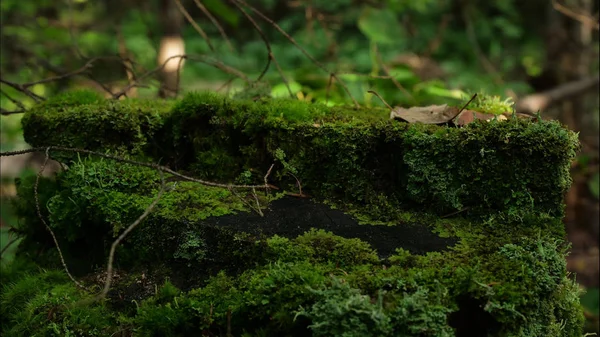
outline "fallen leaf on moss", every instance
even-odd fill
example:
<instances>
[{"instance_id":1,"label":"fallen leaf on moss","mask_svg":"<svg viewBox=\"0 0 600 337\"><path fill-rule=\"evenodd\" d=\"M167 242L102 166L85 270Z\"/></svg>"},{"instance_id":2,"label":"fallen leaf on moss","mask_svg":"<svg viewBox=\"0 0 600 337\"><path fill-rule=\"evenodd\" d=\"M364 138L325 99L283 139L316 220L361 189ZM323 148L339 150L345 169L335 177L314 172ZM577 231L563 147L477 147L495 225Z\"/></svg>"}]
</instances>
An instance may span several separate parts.
<instances>
[{"instance_id":1,"label":"fallen leaf on moss","mask_svg":"<svg viewBox=\"0 0 600 337\"><path fill-rule=\"evenodd\" d=\"M422 107L415 107L407 108L397 107L392 110L390 114L390 119L400 119L410 123L439 124L447 123L457 116L459 109L455 107L451 107L446 104L442 105L433 105Z\"/></svg>"},{"instance_id":2,"label":"fallen leaf on moss","mask_svg":"<svg viewBox=\"0 0 600 337\"><path fill-rule=\"evenodd\" d=\"M497 115L483 113L471 110L464 110L454 119L453 123L458 126L463 126L467 124L471 123L476 120L484 120L488 121L493 119Z\"/></svg>"}]
</instances>

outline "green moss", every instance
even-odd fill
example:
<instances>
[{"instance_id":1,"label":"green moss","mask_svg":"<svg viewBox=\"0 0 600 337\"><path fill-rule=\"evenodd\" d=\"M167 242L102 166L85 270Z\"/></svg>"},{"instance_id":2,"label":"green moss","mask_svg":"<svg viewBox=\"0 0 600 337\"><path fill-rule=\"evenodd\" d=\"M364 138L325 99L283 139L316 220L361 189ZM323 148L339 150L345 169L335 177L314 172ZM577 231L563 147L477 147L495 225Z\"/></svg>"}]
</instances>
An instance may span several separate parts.
<instances>
[{"instance_id":1,"label":"green moss","mask_svg":"<svg viewBox=\"0 0 600 337\"><path fill-rule=\"evenodd\" d=\"M89 295L78 290L63 272L51 270L41 271L23 275L18 281L4 286L1 293L2 313L2 334L9 336L33 336L37 335L48 336L57 335L66 336L70 335L105 336L117 331L111 314L100 304L84 306L74 304Z\"/></svg>"},{"instance_id":2,"label":"green moss","mask_svg":"<svg viewBox=\"0 0 600 337\"><path fill-rule=\"evenodd\" d=\"M49 100L31 109L23 116L22 123L26 142L32 146L37 147L50 145L95 150L108 151L118 153L142 154L150 146L155 146L154 137L162 126L164 115L169 111L171 103L167 101L156 102L145 100L130 99L121 101L113 101L102 99L95 94L87 91L67 93ZM53 158L67 162L76 158L74 153L52 152ZM94 137L89 136L93 129ZM63 103L70 100L70 104Z\"/></svg>"},{"instance_id":3,"label":"green moss","mask_svg":"<svg viewBox=\"0 0 600 337\"><path fill-rule=\"evenodd\" d=\"M122 329L144 336L183 336L201 333L218 335L231 327L233 335L462 336L466 335L580 337L583 319L575 283L567 277L565 258L569 248L565 240L562 196L570 184L569 165L578 148L576 135L555 122L517 120L476 122L462 128L390 122L386 111L327 106L286 99L235 100L211 93L191 93L172 105L148 100L107 101L89 93L74 93L44 103L25 116L26 139L33 145L77 146L157 161L194 176L224 182L263 183L266 171L274 164L269 180L281 193L257 196L265 208L284 191L307 194L354 216L363 223L396 225L427 224L442 236L458 238L458 243L445 251L416 255L400 248L386 260L380 259L370 245L359 239L344 238L316 229L294 238L251 234L239 226L227 227L227 215L250 213L257 202L250 193L183 182L165 173L170 190L164 194L154 211L123 241L117 251L117 269L126 277L116 280L107 305L73 308L72 304L84 296L59 272L42 272L30 266L1 269L13 282L2 289L2 303L21 302L3 313L3 326L15 335L56 334L100 335ZM154 170L104 160L64 156L70 168L53 179L41 179L39 194L43 216L56 233L70 269L92 281L91 265L103 266L112 240L145 211L158 192L161 176ZM45 249L38 263L45 268L58 266L55 245L34 212L33 174L18 181L17 214L23 219L17 230L25 236L16 255L26 259ZM82 137L81 128L99 130L98 137Z\"/></svg>"},{"instance_id":4,"label":"green moss","mask_svg":"<svg viewBox=\"0 0 600 337\"><path fill-rule=\"evenodd\" d=\"M232 334L265 333L271 335L322 335L353 333L348 336L374 334L380 336L453 336L461 321L472 321L472 315L480 315L490 322L485 331L494 335L511 335L580 336L583 319L575 283L567 278L564 258L567 247L559 241L546 238L514 237L510 243L492 242L484 246L485 238L467 241L450 251L415 257L402 249L389 259L392 264L385 267L370 257L368 246L358 240L345 239L316 230L292 240L275 237L269 239L265 259L259 264L231 277L222 271L207 280L204 286L183 293L168 281L154 295L140 303L138 309L119 318L120 328L136 329L141 336L184 336L199 330L217 332L232 326ZM24 298L37 298L34 293L41 292L36 282L49 283L41 279L31 279L26 276L18 285L3 289L2 298L6 301L17 301ZM73 287L62 273L55 273L57 281L64 285L54 285L55 294L67 304L79 295L66 290ZM93 310L105 310L91 307L77 316L65 317L61 324L72 330L80 317L96 317ZM48 313L47 302L59 300L51 296L33 302L29 309ZM340 260L349 251L368 255L361 259L347 259L343 268ZM329 260L323 254L330 248ZM40 320L38 327L47 326ZM264 247L261 242L254 242L257 246ZM96 325L89 323L92 332Z\"/></svg>"},{"instance_id":5,"label":"green moss","mask_svg":"<svg viewBox=\"0 0 600 337\"><path fill-rule=\"evenodd\" d=\"M514 110L514 101L510 97L503 99L499 96L489 95L481 92L477 94L477 95L473 101L468 105L467 109L485 113L489 113L499 115L499 114L512 113ZM465 102L469 101L471 98L471 96L465 94L462 98Z\"/></svg>"}]
</instances>

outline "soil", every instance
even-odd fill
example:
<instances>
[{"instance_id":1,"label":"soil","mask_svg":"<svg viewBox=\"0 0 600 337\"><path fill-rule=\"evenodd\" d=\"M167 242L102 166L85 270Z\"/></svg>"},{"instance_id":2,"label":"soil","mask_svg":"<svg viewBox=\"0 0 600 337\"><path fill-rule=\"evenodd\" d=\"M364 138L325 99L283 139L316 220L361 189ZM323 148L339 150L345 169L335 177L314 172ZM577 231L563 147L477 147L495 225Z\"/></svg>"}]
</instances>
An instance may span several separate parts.
<instances>
[{"instance_id":1,"label":"soil","mask_svg":"<svg viewBox=\"0 0 600 337\"><path fill-rule=\"evenodd\" d=\"M326 205L314 202L310 199L289 197L285 197L271 203L269 209L264 211L264 218L255 212L216 217L206 221L212 225L226 227L233 230L246 232L255 235L271 236L276 234L283 237L294 238L306 232L311 228L322 229L346 238L358 238L371 244L381 258L386 258L393 254L396 248L403 248L414 254L422 254L435 251L442 251L455 244L459 240L455 238L443 238L434 233L427 225L404 223L394 226L359 224L357 220L339 210L332 209Z\"/></svg>"}]
</instances>

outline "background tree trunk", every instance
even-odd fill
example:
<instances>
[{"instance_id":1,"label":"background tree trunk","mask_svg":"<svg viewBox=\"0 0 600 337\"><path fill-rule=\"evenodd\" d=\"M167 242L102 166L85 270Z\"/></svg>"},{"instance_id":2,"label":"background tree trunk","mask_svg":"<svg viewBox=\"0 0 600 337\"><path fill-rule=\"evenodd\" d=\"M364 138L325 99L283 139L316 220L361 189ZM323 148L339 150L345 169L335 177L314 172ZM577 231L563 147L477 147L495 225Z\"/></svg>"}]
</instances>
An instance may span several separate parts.
<instances>
[{"instance_id":1,"label":"background tree trunk","mask_svg":"<svg viewBox=\"0 0 600 337\"><path fill-rule=\"evenodd\" d=\"M162 28L162 36L160 42L157 61L159 67L162 67L159 73L160 84L159 97L165 98L176 96L178 91L180 74L184 64L184 59L176 56L185 55L185 47L181 32L183 21L183 15L179 10L174 0L160 0L160 21Z\"/></svg>"}]
</instances>

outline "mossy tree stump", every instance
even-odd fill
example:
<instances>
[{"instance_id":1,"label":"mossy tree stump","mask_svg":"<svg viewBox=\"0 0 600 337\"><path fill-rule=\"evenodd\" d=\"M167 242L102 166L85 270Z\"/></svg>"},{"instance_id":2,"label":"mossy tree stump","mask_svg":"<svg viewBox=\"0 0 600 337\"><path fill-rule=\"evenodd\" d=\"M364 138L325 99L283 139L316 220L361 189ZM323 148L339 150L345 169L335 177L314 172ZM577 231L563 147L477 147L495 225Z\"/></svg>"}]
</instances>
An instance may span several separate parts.
<instances>
[{"instance_id":1,"label":"mossy tree stump","mask_svg":"<svg viewBox=\"0 0 600 337\"><path fill-rule=\"evenodd\" d=\"M42 179L38 188L43 215L56 234L68 266L90 291L78 290L61 270L54 243L35 213L34 174L18 179L18 198L15 204L22 221L16 230L24 235L15 262L3 267L2 330L6 335L165 336L546 336L582 336L583 315L575 282L567 276L565 258L568 248L562 221L564 206L561 198L571 183L568 169L578 147L577 136L555 122L520 120L477 122L461 128L404 123L389 120L387 111L375 109L358 110L286 100L235 101L215 94L190 94L178 101L108 101L88 92L76 92L51 99L24 115L23 124L26 141L35 148L52 145L86 149L132 159L156 162L199 179L235 184L262 184L271 166L268 182L279 189L266 192L206 186L165 174L170 187L148 218L125 239L116 252L114 284L106 300L84 305L79 301L100 290L109 248L114 239L148 207L160 187L160 173L153 169L70 152L52 151L51 156L69 167L54 179Z\"/></svg>"}]
</instances>

